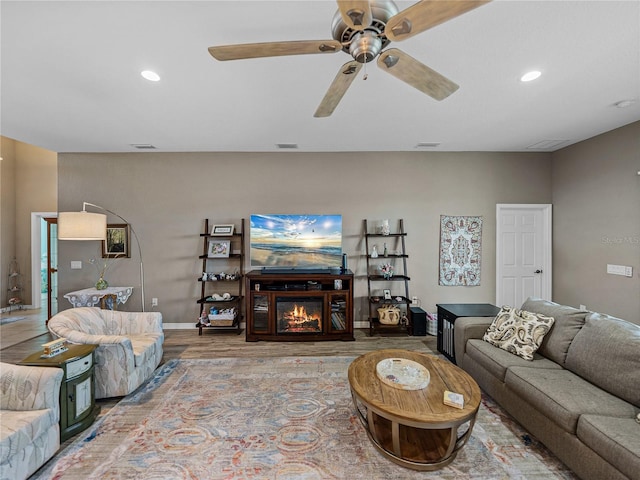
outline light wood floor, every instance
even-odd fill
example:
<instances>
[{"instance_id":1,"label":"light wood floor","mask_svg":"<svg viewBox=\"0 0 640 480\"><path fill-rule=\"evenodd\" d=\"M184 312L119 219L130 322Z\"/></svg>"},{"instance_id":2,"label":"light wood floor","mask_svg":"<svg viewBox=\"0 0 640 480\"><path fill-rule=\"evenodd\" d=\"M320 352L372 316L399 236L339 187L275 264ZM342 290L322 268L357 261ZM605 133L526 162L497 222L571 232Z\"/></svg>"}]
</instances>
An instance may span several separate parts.
<instances>
[{"instance_id":1,"label":"light wood floor","mask_svg":"<svg viewBox=\"0 0 640 480\"><path fill-rule=\"evenodd\" d=\"M246 342L244 331L239 335L232 333L217 334L207 330L200 337L195 326L192 330L166 330L165 335L163 363L172 359L187 359L233 357L257 357L346 355L360 355L370 351L388 348L396 348L436 353L436 336L411 336L404 334L392 334L368 336L368 329L355 329L355 341L293 342ZM54 339L48 332L0 350L0 358L3 362L17 363L32 353L41 349L41 344Z\"/></svg>"}]
</instances>

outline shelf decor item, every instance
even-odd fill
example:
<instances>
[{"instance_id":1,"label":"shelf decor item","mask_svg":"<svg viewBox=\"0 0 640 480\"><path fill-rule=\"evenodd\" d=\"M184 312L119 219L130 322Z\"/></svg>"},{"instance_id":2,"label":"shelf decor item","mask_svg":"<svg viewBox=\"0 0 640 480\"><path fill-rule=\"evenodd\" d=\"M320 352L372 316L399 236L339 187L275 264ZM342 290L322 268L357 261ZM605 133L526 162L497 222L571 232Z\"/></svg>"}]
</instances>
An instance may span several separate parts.
<instances>
[{"instance_id":1,"label":"shelf decor item","mask_svg":"<svg viewBox=\"0 0 640 480\"><path fill-rule=\"evenodd\" d=\"M230 241L226 240L219 241L217 240L210 240L208 246L208 258L228 258L230 253Z\"/></svg>"},{"instance_id":2,"label":"shelf decor item","mask_svg":"<svg viewBox=\"0 0 640 480\"><path fill-rule=\"evenodd\" d=\"M379 266L381 274L385 279L389 279L393 277L394 269L393 265L389 263L385 263Z\"/></svg>"},{"instance_id":3,"label":"shelf decor item","mask_svg":"<svg viewBox=\"0 0 640 480\"><path fill-rule=\"evenodd\" d=\"M213 236L228 236L233 235L235 227L232 223L227 225L215 225L212 227L211 234Z\"/></svg>"},{"instance_id":4,"label":"shelf decor item","mask_svg":"<svg viewBox=\"0 0 640 480\"><path fill-rule=\"evenodd\" d=\"M379 229L379 233L382 235L386 236L390 235L390 228L389 221L390 220L386 219L380 222Z\"/></svg>"}]
</instances>

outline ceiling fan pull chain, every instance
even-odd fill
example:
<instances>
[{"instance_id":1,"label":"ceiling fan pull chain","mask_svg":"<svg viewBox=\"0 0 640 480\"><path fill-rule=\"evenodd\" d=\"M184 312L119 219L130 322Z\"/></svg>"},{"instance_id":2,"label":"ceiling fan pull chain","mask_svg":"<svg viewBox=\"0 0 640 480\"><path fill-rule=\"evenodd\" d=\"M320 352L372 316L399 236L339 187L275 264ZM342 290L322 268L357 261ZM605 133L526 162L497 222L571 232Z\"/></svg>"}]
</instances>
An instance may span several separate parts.
<instances>
[{"instance_id":1,"label":"ceiling fan pull chain","mask_svg":"<svg viewBox=\"0 0 640 480\"><path fill-rule=\"evenodd\" d=\"M367 63L364 63L364 71L363 80L365 80L366 81L368 77L367 68Z\"/></svg>"}]
</instances>

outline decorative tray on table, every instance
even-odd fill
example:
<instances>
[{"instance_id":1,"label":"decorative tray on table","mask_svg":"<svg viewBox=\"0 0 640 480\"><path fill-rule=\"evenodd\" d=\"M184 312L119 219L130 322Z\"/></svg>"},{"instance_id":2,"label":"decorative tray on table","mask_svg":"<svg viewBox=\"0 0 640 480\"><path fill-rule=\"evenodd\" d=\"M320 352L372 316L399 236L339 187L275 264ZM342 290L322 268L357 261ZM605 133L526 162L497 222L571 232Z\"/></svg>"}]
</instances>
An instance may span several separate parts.
<instances>
[{"instance_id":1,"label":"decorative tray on table","mask_svg":"<svg viewBox=\"0 0 640 480\"><path fill-rule=\"evenodd\" d=\"M414 361L402 358L387 358L377 363L376 370L379 379L384 383L395 388L406 390L419 390L427 387L430 381L430 373L424 366Z\"/></svg>"}]
</instances>

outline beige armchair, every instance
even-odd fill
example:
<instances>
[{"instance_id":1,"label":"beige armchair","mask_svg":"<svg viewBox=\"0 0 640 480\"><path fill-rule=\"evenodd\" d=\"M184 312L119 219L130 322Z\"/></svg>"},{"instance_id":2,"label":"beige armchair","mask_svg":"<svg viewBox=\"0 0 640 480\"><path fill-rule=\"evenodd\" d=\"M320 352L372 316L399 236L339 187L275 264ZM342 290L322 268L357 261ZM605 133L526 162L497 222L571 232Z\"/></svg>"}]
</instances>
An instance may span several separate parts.
<instances>
[{"instance_id":1,"label":"beige armchair","mask_svg":"<svg viewBox=\"0 0 640 480\"><path fill-rule=\"evenodd\" d=\"M60 389L64 370L58 368L23 366L4 363L0 363L0 479L15 480L26 479L36 471L54 455L60 446L60 431L59 427L60 413Z\"/></svg>"},{"instance_id":2,"label":"beige armchair","mask_svg":"<svg viewBox=\"0 0 640 480\"><path fill-rule=\"evenodd\" d=\"M150 377L162 360L164 335L162 327L162 315L158 312L128 312L100 309L96 307L81 307L62 311L51 318L48 323L48 327L53 336L66 338L68 342L76 344L96 344L95 386L97 399L121 396L131 393Z\"/></svg>"}]
</instances>

